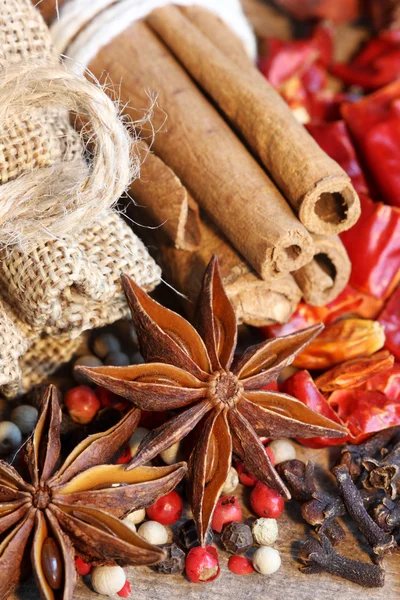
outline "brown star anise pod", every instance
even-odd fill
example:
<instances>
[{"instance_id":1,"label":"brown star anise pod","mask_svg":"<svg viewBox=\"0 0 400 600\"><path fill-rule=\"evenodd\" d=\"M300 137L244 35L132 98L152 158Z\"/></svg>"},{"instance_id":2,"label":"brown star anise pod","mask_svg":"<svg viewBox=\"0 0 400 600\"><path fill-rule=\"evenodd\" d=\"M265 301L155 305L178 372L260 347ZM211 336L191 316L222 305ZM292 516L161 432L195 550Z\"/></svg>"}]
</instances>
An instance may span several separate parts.
<instances>
[{"instance_id":1,"label":"brown star anise pod","mask_svg":"<svg viewBox=\"0 0 400 600\"><path fill-rule=\"evenodd\" d=\"M174 488L186 472L186 464L182 463L166 468L140 466L128 472L123 465L107 464L130 437L140 419L140 411L134 408L114 427L105 432L91 436L79 444L66 459L60 468L56 469L60 454L60 407L56 388L50 385L44 396L41 414L34 432L27 445L26 456L31 482L24 480L15 469L4 461L0 462L0 598L5 599L18 585L23 574L25 561L30 553L35 579L44 600L71 599L76 581L75 554L94 564L124 564L139 565L156 563L164 558L163 550L148 543L117 518L131 511L148 505Z\"/></svg>"},{"instance_id":2,"label":"brown star anise pod","mask_svg":"<svg viewBox=\"0 0 400 600\"><path fill-rule=\"evenodd\" d=\"M345 437L346 429L311 410L297 400L285 394L263 390L266 385L276 379L281 369L291 364L295 357L323 329L321 324L280 338L269 340L249 348L235 366L231 368L237 336L237 325L234 311L222 285L217 260L213 258L206 271L195 320L197 331L185 319L154 301L127 276L121 277L131 311L142 355L149 364L120 367L78 367L80 371L99 384L130 400L138 407L152 411L178 410L176 415L160 427L150 432L143 440L136 455L127 468L133 468L141 461L148 461L164 449L179 441L196 427L197 442L191 454L189 464L190 500L200 539L203 543L217 501L231 465L233 451L252 474L289 498L289 491L273 467L258 434L270 437Z\"/></svg>"}]
</instances>

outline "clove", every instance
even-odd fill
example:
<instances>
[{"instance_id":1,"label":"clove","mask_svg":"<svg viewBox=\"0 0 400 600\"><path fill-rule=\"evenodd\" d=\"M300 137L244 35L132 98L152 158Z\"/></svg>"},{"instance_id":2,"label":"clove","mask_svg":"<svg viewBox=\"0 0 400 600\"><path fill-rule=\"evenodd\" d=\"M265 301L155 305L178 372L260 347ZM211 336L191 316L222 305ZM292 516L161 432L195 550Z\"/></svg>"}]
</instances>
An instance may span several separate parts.
<instances>
[{"instance_id":1,"label":"clove","mask_svg":"<svg viewBox=\"0 0 400 600\"><path fill-rule=\"evenodd\" d=\"M375 521L380 527L386 531L392 531L396 528L400 526L400 500L394 501L386 497L382 501L381 503L376 506L374 510L373 517Z\"/></svg>"},{"instance_id":2,"label":"clove","mask_svg":"<svg viewBox=\"0 0 400 600\"><path fill-rule=\"evenodd\" d=\"M324 515L324 511L335 499L331 496L323 492L316 491L313 475L314 475L314 465L310 460L306 463L296 459L279 464L277 468L280 475L287 483L293 498L303 503L301 509L303 518L311 525L315 526L324 530L325 535L329 538L333 545L338 544L345 536L345 532L341 525L334 520L334 514L331 519L329 513ZM342 507L342 515L346 512L340 497L336 498Z\"/></svg>"},{"instance_id":3,"label":"clove","mask_svg":"<svg viewBox=\"0 0 400 600\"><path fill-rule=\"evenodd\" d=\"M346 445L342 450L339 464L346 465L352 478L355 482L360 477L362 470L364 459L374 458L377 454L382 453L383 449L400 433L400 426L395 426L379 432L361 444L357 445Z\"/></svg>"},{"instance_id":4,"label":"clove","mask_svg":"<svg viewBox=\"0 0 400 600\"><path fill-rule=\"evenodd\" d=\"M384 459L380 461L370 457L365 457L363 460L363 465L368 472L368 475L362 484L367 488L374 488L383 489L389 497L393 500L397 497L400 490L400 442L397 442L389 453Z\"/></svg>"},{"instance_id":5,"label":"clove","mask_svg":"<svg viewBox=\"0 0 400 600\"><path fill-rule=\"evenodd\" d=\"M375 554L381 556L394 550L397 546L393 536L382 530L369 515L364 505L362 496L351 478L348 468L344 465L339 465L333 468L333 474L335 475L342 498L347 511L372 548Z\"/></svg>"},{"instance_id":6,"label":"clove","mask_svg":"<svg viewBox=\"0 0 400 600\"><path fill-rule=\"evenodd\" d=\"M310 460L306 463L297 459L293 459L278 464L276 468L279 474L286 482L293 498L301 502L305 502L311 499L316 490L314 482L314 465Z\"/></svg>"},{"instance_id":7,"label":"clove","mask_svg":"<svg viewBox=\"0 0 400 600\"><path fill-rule=\"evenodd\" d=\"M311 538L303 543L299 553L300 558L304 564L301 568L302 572L310 574L324 571L333 574L367 588L374 588L384 586L385 572L379 565L364 562L348 558L336 552L328 538L321 532L318 538Z\"/></svg>"}]
</instances>

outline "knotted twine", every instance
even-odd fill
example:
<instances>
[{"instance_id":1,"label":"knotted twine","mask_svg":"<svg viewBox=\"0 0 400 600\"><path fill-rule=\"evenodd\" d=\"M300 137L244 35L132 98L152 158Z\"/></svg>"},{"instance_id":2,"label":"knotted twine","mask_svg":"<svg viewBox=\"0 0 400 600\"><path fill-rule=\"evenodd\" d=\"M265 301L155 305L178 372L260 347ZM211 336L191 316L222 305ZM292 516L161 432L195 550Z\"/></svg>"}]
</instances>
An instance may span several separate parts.
<instances>
[{"instance_id":1,"label":"knotted twine","mask_svg":"<svg viewBox=\"0 0 400 600\"><path fill-rule=\"evenodd\" d=\"M129 154L129 140L115 107L100 90L81 77L73 76L66 67L60 66L52 49L48 29L28 0L0 0L0 76L3 86L0 93L0 215L0 390L10 396L41 381L62 362L69 359L80 343L79 334L88 328L100 326L127 315L127 308L119 282L120 271L128 272L144 289L151 289L159 282L160 272L144 246L117 214L109 209L129 183L130 177L137 171L138 161ZM84 160L81 139L69 124L68 110L73 111L90 124L90 169Z\"/></svg>"}]
</instances>

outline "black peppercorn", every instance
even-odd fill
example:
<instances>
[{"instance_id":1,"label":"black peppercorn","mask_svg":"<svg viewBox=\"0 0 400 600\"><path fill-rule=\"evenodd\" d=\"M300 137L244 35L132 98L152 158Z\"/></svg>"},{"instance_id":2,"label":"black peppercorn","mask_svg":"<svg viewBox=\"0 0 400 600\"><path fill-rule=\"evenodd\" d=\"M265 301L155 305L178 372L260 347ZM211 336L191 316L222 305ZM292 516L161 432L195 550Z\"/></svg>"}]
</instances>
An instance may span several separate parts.
<instances>
[{"instance_id":1,"label":"black peppercorn","mask_svg":"<svg viewBox=\"0 0 400 600\"><path fill-rule=\"evenodd\" d=\"M245 553L247 549L253 545L253 538L251 530L249 526L243 523L233 522L224 526L222 533L220 538L225 550L233 554L241 554Z\"/></svg>"},{"instance_id":2,"label":"black peppercorn","mask_svg":"<svg viewBox=\"0 0 400 600\"><path fill-rule=\"evenodd\" d=\"M197 533L195 524L193 518L184 522L180 529L179 534L178 542L181 547L186 550L189 550L194 547L200 545ZM209 530L206 537L206 543L207 545L211 544L213 539L213 533Z\"/></svg>"},{"instance_id":3,"label":"black peppercorn","mask_svg":"<svg viewBox=\"0 0 400 600\"><path fill-rule=\"evenodd\" d=\"M162 547L166 553L166 558L162 561L153 566L152 565L152 569L158 573L163 574L180 574L184 571L185 565L185 554L181 548L174 543L163 544Z\"/></svg>"}]
</instances>

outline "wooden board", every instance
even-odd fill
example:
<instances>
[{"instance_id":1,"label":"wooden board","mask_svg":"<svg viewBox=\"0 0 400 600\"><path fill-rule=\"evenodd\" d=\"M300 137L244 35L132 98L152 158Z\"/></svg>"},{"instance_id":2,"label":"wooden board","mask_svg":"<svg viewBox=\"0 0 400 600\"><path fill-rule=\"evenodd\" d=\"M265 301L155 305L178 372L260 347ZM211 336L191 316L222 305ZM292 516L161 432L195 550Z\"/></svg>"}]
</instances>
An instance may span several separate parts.
<instances>
[{"instance_id":1,"label":"wooden board","mask_svg":"<svg viewBox=\"0 0 400 600\"><path fill-rule=\"evenodd\" d=\"M400 554L387 557L384 563L386 570L386 583L384 588L369 590L365 589L336 577L324 574L306 575L299 571L297 557L298 540L303 539L309 529L300 516L299 503L292 501L286 504L285 512L279 520L279 538L275 546L280 552L282 559L281 569L271 577L264 577L255 573L250 575L238 576L231 573L227 567L228 554L220 550L221 577L211 584L193 584L188 582L184 576L157 575L150 568L144 567L126 569L132 586L132 597L136 600L238 600L250 599L259 600L354 600L358 598L365 600L381 600L394 599L400 597ZM333 464L335 450L308 450L298 446L298 458L311 459L318 463L317 476L320 480L324 477L323 465ZM353 558L369 560L360 535L356 541L349 533L346 539L340 546L339 551ZM38 593L32 582L26 582L11 600L38 600ZM74 600L93 600L100 597L90 590L90 585L80 581L74 593ZM237 492L243 499L244 506L249 508L249 489L239 485ZM254 519L253 515L245 508L246 518ZM191 516L186 513L185 518Z\"/></svg>"}]
</instances>

